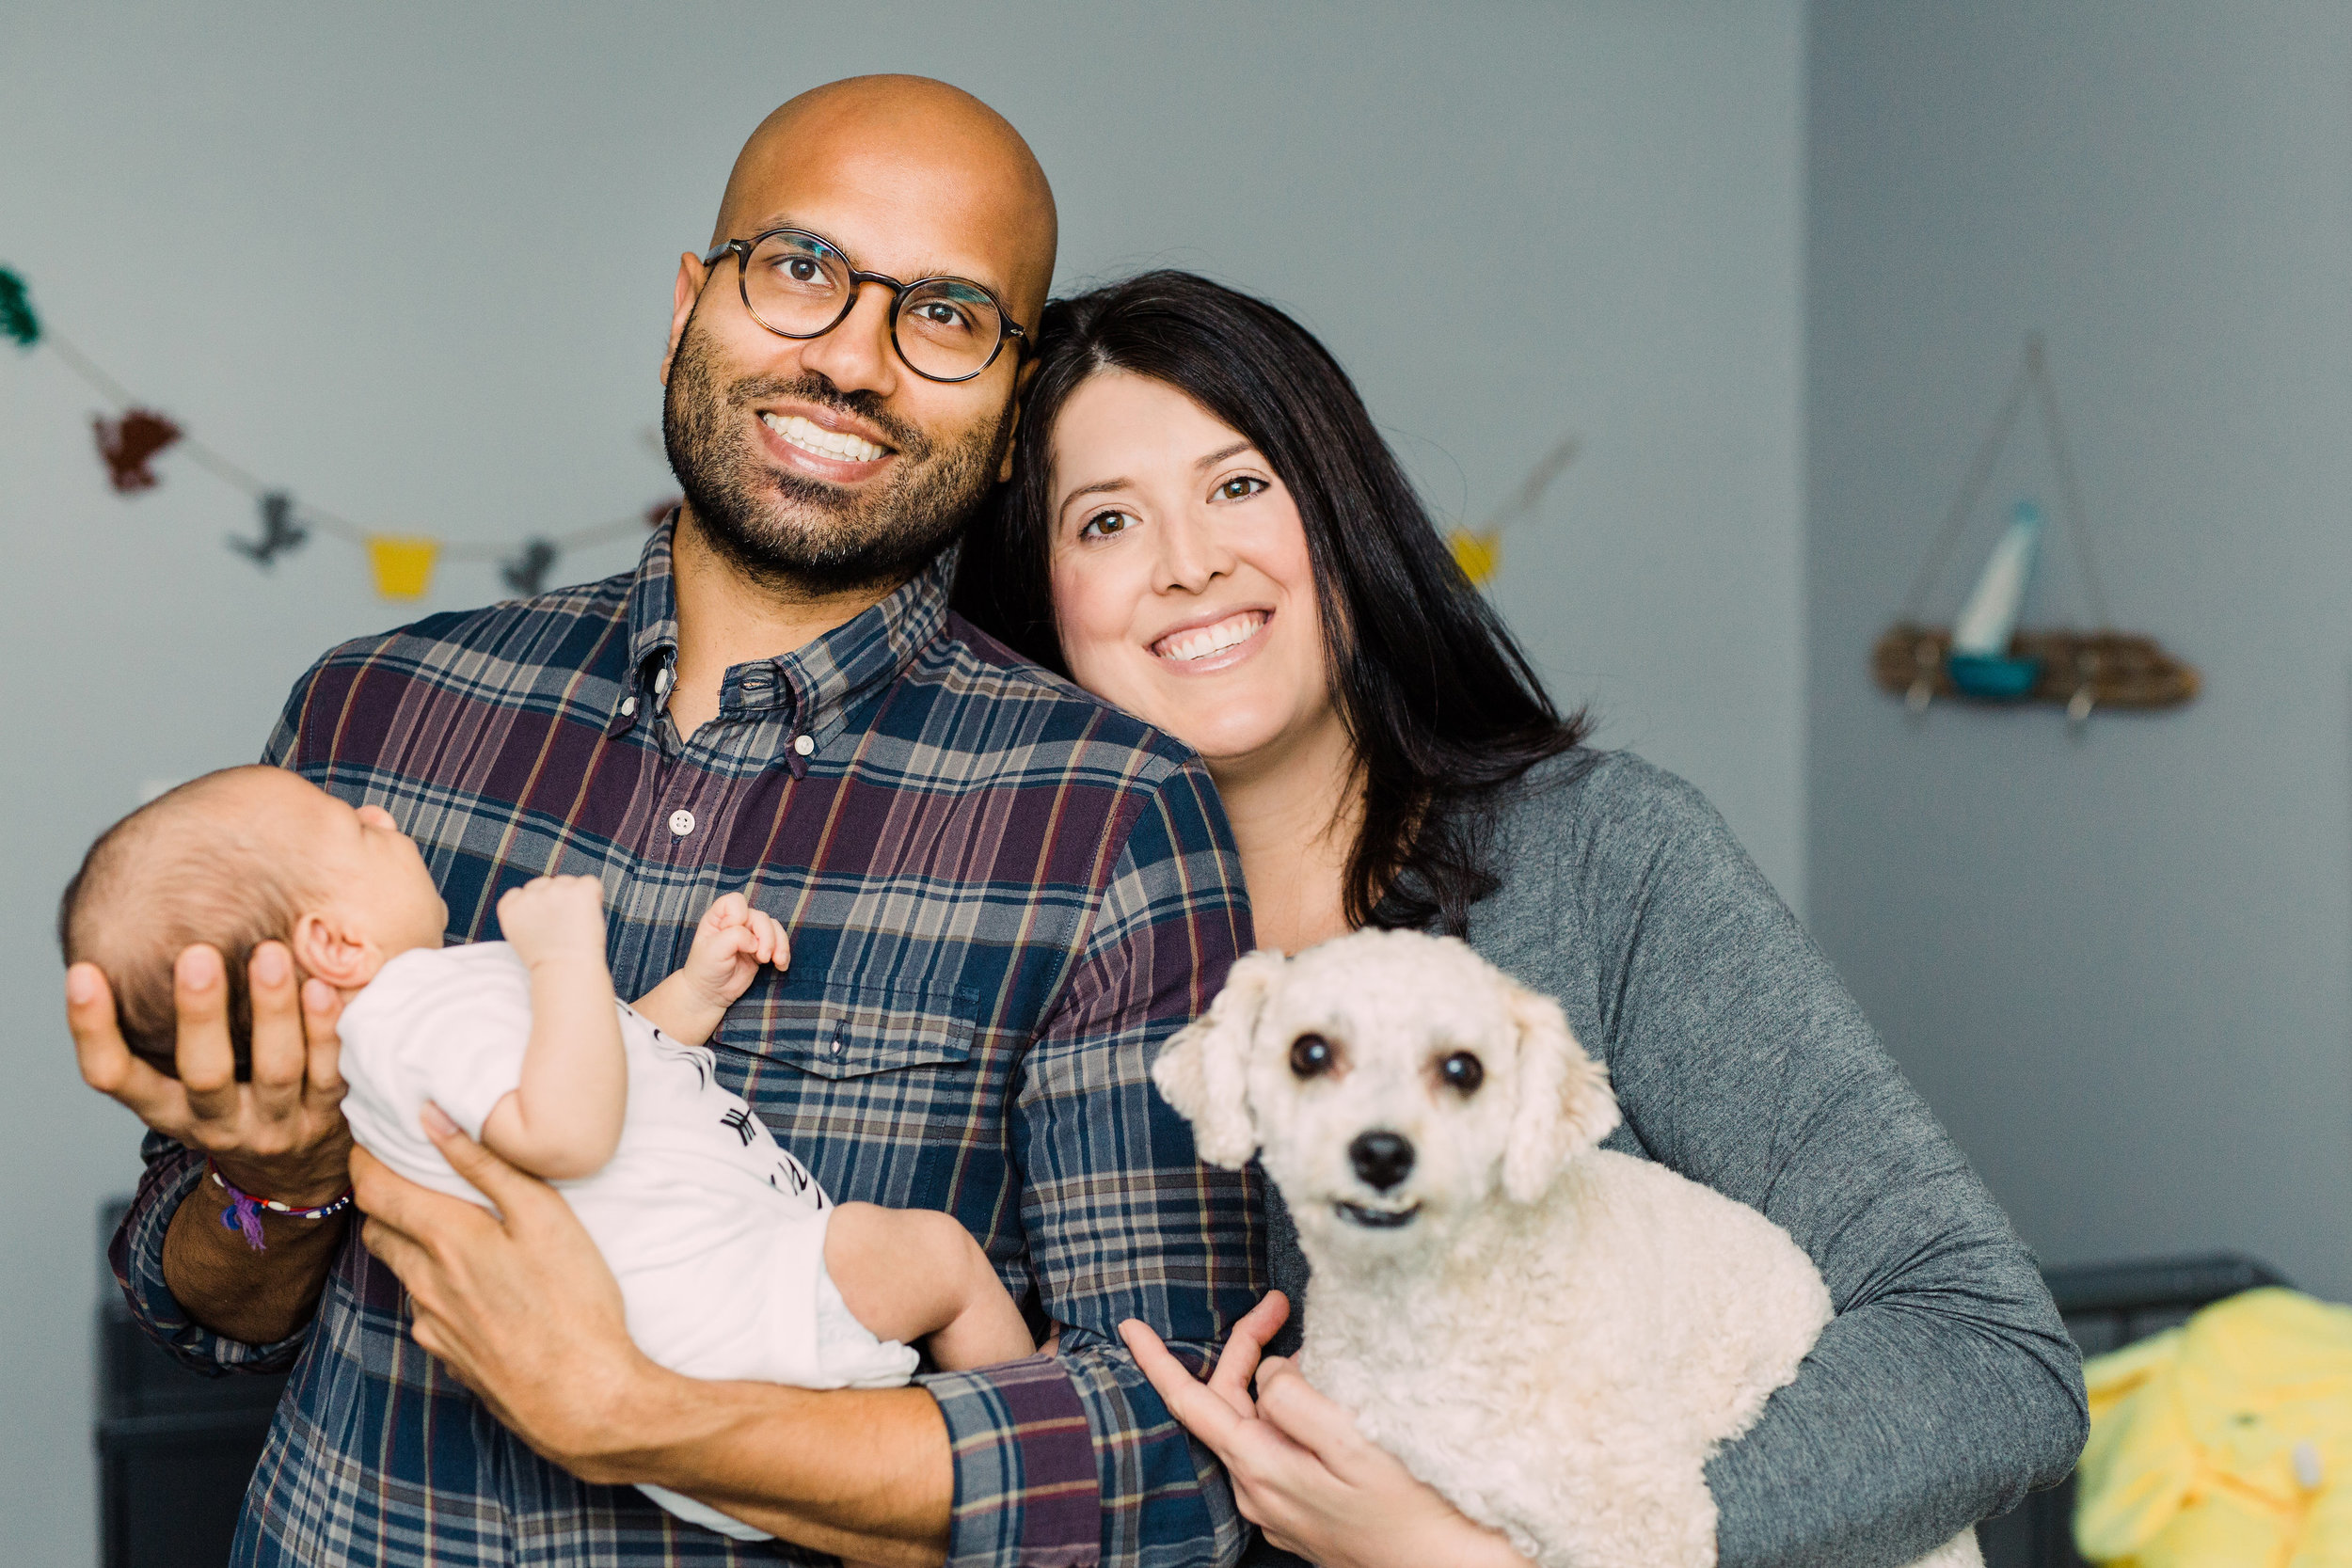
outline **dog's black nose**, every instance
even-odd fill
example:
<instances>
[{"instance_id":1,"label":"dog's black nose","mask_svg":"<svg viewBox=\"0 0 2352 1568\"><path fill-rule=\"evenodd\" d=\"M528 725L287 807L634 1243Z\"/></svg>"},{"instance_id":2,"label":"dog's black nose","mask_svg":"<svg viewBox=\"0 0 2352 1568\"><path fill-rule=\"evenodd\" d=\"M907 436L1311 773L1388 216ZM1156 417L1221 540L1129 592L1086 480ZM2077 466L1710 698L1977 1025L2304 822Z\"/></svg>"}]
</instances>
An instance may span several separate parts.
<instances>
[{"instance_id":1,"label":"dog's black nose","mask_svg":"<svg viewBox=\"0 0 2352 1568\"><path fill-rule=\"evenodd\" d=\"M1410 1172L1415 1161L1415 1151L1411 1143L1400 1134L1386 1130L1362 1132L1351 1142L1349 1151L1354 1169L1362 1180L1377 1190L1386 1191L1402 1182Z\"/></svg>"}]
</instances>

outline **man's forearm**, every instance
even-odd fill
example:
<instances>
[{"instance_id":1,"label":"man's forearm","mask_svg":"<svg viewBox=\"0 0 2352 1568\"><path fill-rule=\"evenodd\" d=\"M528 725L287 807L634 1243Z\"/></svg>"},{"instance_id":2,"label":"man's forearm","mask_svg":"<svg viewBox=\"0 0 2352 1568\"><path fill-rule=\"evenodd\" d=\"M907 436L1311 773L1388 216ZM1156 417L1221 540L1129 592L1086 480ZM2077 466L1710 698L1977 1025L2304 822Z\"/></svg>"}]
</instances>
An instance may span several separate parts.
<instances>
[{"instance_id":1,"label":"man's forearm","mask_svg":"<svg viewBox=\"0 0 2352 1568\"><path fill-rule=\"evenodd\" d=\"M709 1383L655 1370L624 1396L627 1418L608 1433L619 1446L593 1453L551 1455L585 1479L612 1484L650 1482L686 1494L792 1543L862 1561L930 1568L946 1558L955 1475L945 1421L932 1396L919 1388L812 1391L759 1383Z\"/></svg>"},{"instance_id":2,"label":"man's forearm","mask_svg":"<svg viewBox=\"0 0 2352 1568\"><path fill-rule=\"evenodd\" d=\"M221 1213L230 1206L226 1196L206 1175L182 1200L169 1224L162 1252L164 1283L189 1318L214 1333L246 1344L265 1345L289 1338L310 1321L349 1230L349 1212L326 1220L303 1220L260 1211L266 1250L250 1249L240 1229L222 1226Z\"/></svg>"}]
</instances>

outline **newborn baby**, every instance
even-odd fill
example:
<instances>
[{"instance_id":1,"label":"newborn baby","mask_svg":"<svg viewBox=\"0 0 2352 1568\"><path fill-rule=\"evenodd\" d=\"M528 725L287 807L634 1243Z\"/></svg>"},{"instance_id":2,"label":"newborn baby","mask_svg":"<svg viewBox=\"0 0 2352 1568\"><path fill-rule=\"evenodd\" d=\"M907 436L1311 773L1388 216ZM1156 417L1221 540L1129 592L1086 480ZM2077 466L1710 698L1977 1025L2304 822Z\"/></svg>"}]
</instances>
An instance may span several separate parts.
<instances>
[{"instance_id":1,"label":"newborn baby","mask_svg":"<svg viewBox=\"0 0 2352 1568\"><path fill-rule=\"evenodd\" d=\"M340 990L344 1112L358 1143L408 1179L488 1207L424 1136L419 1117L427 1101L508 1162L557 1183L619 1278L631 1337L657 1362L687 1375L824 1387L899 1386L914 1371L919 1338L943 1369L965 1369L1028 1355L1035 1348L1020 1314L972 1235L946 1213L834 1203L739 1099L718 1084L707 1039L764 964L787 961L783 929L736 894L717 899L697 927L686 963L631 1007L613 996L598 880L588 877L542 879L507 892L498 906L504 941L442 948L447 911L418 849L380 807L353 808L285 769L253 766L212 773L171 791L102 834L67 892L59 924L68 962L93 960L108 974L133 1050L173 1071L172 966L184 946L208 942L224 954L242 1076L249 1047L243 978L252 948L269 939L287 942L298 969ZM742 1540L767 1535L689 1498L649 1485L643 1490L674 1513Z\"/></svg>"}]
</instances>

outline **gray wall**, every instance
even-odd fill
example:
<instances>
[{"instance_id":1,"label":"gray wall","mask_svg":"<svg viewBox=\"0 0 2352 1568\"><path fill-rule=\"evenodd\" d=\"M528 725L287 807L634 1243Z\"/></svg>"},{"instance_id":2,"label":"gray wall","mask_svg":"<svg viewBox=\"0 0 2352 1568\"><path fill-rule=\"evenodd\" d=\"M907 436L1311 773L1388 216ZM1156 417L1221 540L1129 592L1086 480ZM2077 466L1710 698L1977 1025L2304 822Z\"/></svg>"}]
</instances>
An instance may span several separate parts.
<instances>
[{"instance_id":1,"label":"gray wall","mask_svg":"<svg viewBox=\"0 0 2352 1568\"><path fill-rule=\"evenodd\" d=\"M640 434L659 419L655 375L677 251L702 244L729 158L759 114L802 87L857 71L909 68L954 78L997 103L1033 140L1063 199L1065 282L1164 263L1196 267L1272 294L1329 339L1438 506L1477 516L1566 428L1587 444L1545 513L1508 541L1500 598L1564 696L1600 703L1606 739L1636 746L1708 788L1785 891L1803 891L1800 475L1801 11L1797 0L1491 6L869 6L850 13L750 4L541 8L93 7L16 0L0 40L0 261L25 272L51 321L205 438L317 504L375 525L491 541L628 514L670 487ZM326 644L415 614L373 598L358 557L324 540L264 577L220 546L251 525L246 503L176 456L159 490L126 501L106 491L87 442L88 398L50 356L0 350L0 517L15 587L0 641L17 701L0 771L8 849L0 913L0 1000L21 1022L0 1183L0 1561L70 1563L92 1555L87 1326L97 1286L88 1214L135 1176L134 1126L78 1085L59 1019L49 911L82 846L142 787L252 756L292 677ZM445 569L430 607L462 608L501 592L488 567ZM567 563L580 577L627 563L618 547Z\"/></svg>"},{"instance_id":2,"label":"gray wall","mask_svg":"<svg viewBox=\"0 0 2352 1568\"><path fill-rule=\"evenodd\" d=\"M2352 964L2352 775L2347 750L2347 618L2352 610L2352 9L2326 3L1921 4L1819 0L1809 17L1810 911L1815 929L1903 1061L2046 1259L2065 1261L2235 1246L2271 1258L2306 1286L2340 1298L2352 1290L2347 973ZM1867 648L1897 606L2011 372L2025 331L2045 329L2115 615L2201 666L2207 694L2172 716L2100 718L2077 743L2051 709L2009 715L1939 708L1919 725L1866 681ZM2013 497L2052 488L2039 434L2016 441L1936 609L1947 617ZM2062 554L2042 582L2040 620L2079 619L2079 585Z\"/></svg>"}]
</instances>

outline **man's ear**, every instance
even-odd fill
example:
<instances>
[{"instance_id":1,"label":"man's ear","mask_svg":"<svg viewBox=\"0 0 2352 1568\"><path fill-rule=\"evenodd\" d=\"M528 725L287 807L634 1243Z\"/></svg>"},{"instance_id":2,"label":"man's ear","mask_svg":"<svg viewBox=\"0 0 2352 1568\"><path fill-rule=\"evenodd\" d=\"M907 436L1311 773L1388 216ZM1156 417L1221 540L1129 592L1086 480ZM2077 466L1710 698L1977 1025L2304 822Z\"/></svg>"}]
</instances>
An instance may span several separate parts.
<instances>
[{"instance_id":1,"label":"man's ear","mask_svg":"<svg viewBox=\"0 0 2352 1568\"><path fill-rule=\"evenodd\" d=\"M1268 950L1250 954L1234 962L1225 987L1204 1015L1173 1036L1151 1070L1163 1098L1192 1124L1198 1152L1203 1161L1228 1169L1239 1169L1255 1154L1258 1143L1247 1090L1246 1054L1263 1006L1289 961L1280 953Z\"/></svg>"},{"instance_id":2,"label":"man's ear","mask_svg":"<svg viewBox=\"0 0 2352 1568\"><path fill-rule=\"evenodd\" d=\"M381 961L372 943L335 911L310 911L297 917L288 944L297 969L340 990L355 989L371 979Z\"/></svg>"},{"instance_id":3,"label":"man's ear","mask_svg":"<svg viewBox=\"0 0 2352 1568\"><path fill-rule=\"evenodd\" d=\"M681 253L679 268L674 285L674 314L660 371L660 381L666 388L676 352L708 274L699 256L691 252Z\"/></svg>"},{"instance_id":4,"label":"man's ear","mask_svg":"<svg viewBox=\"0 0 2352 1568\"><path fill-rule=\"evenodd\" d=\"M1606 1069L1582 1052L1556 1001L1505 980L1510 989L1509 1013L1518 1034L1518 1067L1514 1089L1517 1099L1505 1138L1502 1180L1506 1197L1527 1204L1540 1197L1567 1161L1597 1146L1617 1125L1621 1114L1608 1085Z\"/></svg>"}]
</instances>

